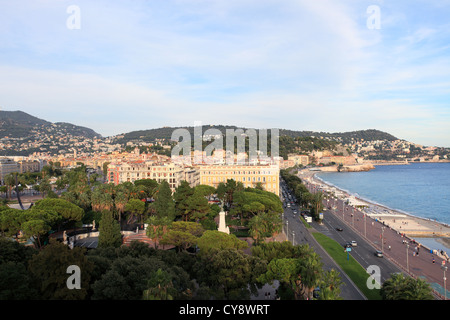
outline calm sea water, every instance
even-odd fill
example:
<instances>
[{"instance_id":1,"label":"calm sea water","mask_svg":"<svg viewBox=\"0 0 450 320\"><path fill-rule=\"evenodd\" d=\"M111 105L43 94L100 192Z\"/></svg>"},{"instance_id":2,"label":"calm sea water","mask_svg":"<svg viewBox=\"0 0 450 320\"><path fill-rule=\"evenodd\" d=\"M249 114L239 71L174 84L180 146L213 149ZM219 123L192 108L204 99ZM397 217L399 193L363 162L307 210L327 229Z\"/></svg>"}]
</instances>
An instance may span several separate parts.
<instances>
[{"instance_id":1,"label":"calm sea water","mask_svg":"<svg viewBox=\"0 0 450 320\"><path fill-rule=\"evenodd\" d=\"M450 163L414 163L407 165L400 165L378 166L373 170L365 172L347 172L343 173L331 172L323 172L316 174L322 180L363 199L375 203L380 204L393 209L419 217L435 220L442 223L450 224Z\"/></svg>"},{"instance_id":2,"label":"calm sea water","mask_svg":"<svg viewBox=\"0 0 450 320\"><path fill-rule=\"evenodd\" d=\"M409 165L400 165L378 166L373 170L365 172L328 173L324 172L319 173L318 177L327 182L369 201L381 204L393 209L401 211L417 216L431 219L446 223L450 225L450 163L413 163Z\"/></svg>"}]
</instances>

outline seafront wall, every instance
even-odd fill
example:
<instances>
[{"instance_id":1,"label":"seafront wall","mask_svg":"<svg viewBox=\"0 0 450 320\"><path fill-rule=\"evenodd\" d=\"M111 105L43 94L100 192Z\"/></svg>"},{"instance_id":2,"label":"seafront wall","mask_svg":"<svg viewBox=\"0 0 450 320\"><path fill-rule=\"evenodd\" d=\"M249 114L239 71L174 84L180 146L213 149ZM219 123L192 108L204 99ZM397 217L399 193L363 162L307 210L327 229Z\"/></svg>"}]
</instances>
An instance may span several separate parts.
<instances>
[{"instance_id":1,"label":"seafront wall","mask_svg":"<svg viewBox=\"0 0 450 320\"><path fill-rule=\"evenodd\" d=\"M314 168L318 170L316 171L333 172L356 172L367 171L375 169L375 167L371 164L359 164L357 165L344 165L340 167L335 165L336 166L329 166L317 168Z\"/></svg>"}]
</instances>

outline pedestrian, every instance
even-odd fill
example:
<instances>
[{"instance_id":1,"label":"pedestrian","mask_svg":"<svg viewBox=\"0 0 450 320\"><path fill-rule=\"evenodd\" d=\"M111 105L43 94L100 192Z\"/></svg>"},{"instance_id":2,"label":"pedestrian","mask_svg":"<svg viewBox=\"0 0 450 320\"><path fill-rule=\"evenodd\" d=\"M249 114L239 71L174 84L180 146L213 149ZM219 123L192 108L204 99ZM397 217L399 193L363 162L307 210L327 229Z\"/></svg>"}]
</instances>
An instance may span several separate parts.
<instances>
[{"instance_id":1,"label":"pedestrian","mask_svg":"<svg viewBox=\"0 0 450 320\"><path fill-rule=\"evenodd\" d=\"M435 258L433 258L432 263L435 264Z\"/></svg>"}]
</instances>

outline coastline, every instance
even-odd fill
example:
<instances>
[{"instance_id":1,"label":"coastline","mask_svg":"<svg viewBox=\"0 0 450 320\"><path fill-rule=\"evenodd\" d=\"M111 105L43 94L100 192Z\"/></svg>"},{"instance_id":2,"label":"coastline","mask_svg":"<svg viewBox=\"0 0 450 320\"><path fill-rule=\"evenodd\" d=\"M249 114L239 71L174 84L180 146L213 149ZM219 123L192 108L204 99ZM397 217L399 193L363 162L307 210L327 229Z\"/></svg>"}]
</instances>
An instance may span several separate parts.
<instances>
[{"instance_id":1,"label":"coastline","mask_svg":"<svg viewBox=\"0 0 450 320\"><path fill-rule=\"evenodd\" d=\"M299 177L308 181L313 184L318 185L320 189L334 194L338 199L347 201L349 205L357 208L371 218L384 224L399 233L403 234L407 237L413 239L426 239L426 243L435 242L437 248L429 248L430 245L422 244L424 247L434 251L440 255L440 251L444 248L444 258L448 259L449 257L446 252L450 253L450 225L433 220L416 216L406 212L400 211L361 197L352 195L349 191L338 187L316 176L320 171L310 171L306 169L299 171Z\"/></svg>"}]
</instances>

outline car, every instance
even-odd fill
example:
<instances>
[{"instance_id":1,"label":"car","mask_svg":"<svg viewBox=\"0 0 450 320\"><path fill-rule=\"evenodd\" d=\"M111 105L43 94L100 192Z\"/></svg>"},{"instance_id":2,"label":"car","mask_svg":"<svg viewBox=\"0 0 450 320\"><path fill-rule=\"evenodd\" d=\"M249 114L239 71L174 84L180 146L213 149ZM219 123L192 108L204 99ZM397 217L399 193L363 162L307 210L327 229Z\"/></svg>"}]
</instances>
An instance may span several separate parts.
<instances>
[{"instance_id":1,"label":"car","mask_svg":"<svg viewBox=\"0 0 450 320\"><path fill-rule=\"evenodd\" d=\"M356 247L357 246L357 242L353 240L353 241L350 242L351 246Z\"/></svg>"},{"instance_id":2,"label":"car","mask_svg":"<svg viewBox=\"0 0 450 320\"><path fill-rule=\"evenodd\" d=\"M348 242L343 245L344 248L348 248L352 247L352 246L351 242Z\"/></svg>"},{"instance_id":3,"label":"car","mask_svg":"<svg viewBox=\"0 0 450 320\"><path fill-rule=\"evenodd\" d=\"M344 230L340 227L336 227L336 230L338 231L342 231Z\"/></svg>"},{"instance_id":4,"label":"car","mask_svg":"<svg viewBox=\"0 0 450 320\"><path fill-rule=\"evenodd\" d=\"M377 250L378 251L375 251L374 255L375 253L375 256L382 258L383 257L383 253L381 251Z\"/></svg>"}]
</instances>

